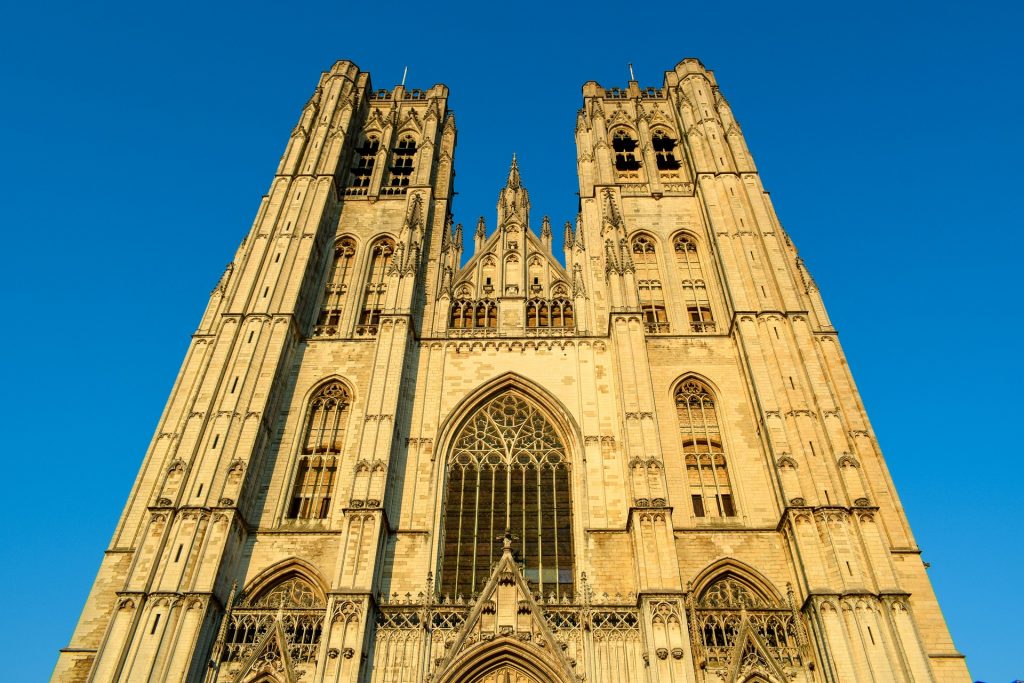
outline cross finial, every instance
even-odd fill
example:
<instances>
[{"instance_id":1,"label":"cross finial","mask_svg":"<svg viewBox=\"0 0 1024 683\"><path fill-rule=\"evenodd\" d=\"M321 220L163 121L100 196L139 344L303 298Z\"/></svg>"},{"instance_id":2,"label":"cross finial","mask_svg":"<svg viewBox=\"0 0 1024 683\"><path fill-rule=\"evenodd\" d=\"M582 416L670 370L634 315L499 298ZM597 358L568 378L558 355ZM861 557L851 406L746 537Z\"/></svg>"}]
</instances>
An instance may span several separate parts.
<instances>
[{"instance_id":1,"label":"cross finial","mask_svg":"<svg viewBox=\"0 0 1024 683\"><path fill-rule=\"evenodd\" d=\"M404 68L401 84L404 88L405 85L408 71L408 67L406 65Z\"/></svg>"},{"instance_id":2,"label":"cross finial","mask_svg":"<svg viewBox=\"0 0 1024 683\"><path fill-rule=\"evenodd\" d=\"M634 74L633 67L632 63L629 63L628 66L630 74L630 78L631 82L636 80Z\"/></svg>"}]
</instances>

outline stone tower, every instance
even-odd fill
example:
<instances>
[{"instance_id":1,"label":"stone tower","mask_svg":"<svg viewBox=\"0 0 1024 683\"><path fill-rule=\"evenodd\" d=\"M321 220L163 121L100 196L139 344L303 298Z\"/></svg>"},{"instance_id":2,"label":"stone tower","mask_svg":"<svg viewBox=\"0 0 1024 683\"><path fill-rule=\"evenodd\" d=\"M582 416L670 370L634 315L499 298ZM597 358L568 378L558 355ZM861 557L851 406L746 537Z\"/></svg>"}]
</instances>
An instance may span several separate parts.
<instances>
[{"instance_id":1,"label":"stone tower","mask_svg":"<svg viewBox=\"0 0 1024 683\"><path fill-rule=\"evenodd\" d=\"M711 72L690 58L666 73L662 88L605 88L588 81L576 123L580 208L564 226L564 261L552 254L552 221L531 222L529 194L514 156L491 230L483 217L475 225L472 255L463 256L463 228L450 220L456 131L445 88L373 90L368 75L344 60L325 73L298 120L257 218L211 296L69 647L61 651L53 681L557 683L969 681L963 657L956 651L817 287L775 215L736 121Z\"/></svg>"}]
</instances>

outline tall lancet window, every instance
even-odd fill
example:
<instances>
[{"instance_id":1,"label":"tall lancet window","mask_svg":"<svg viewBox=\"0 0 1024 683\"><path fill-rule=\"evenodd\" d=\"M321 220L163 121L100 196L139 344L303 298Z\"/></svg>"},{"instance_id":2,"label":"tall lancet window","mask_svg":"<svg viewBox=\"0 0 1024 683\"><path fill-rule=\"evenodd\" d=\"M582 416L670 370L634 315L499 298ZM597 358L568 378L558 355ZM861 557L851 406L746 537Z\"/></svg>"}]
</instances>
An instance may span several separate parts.
<instances>
[{"instance_id":1,"label":"tall lancet window","mask_svg":"<svg viewBox=\"0 0 1024 683\"><path fill-rule=\"evenodd\" d=\"M325 290L320 313L314 331L314 336L334 336L338 334L341 316L343 311L343 304L350 286L352 274L355 262L355 243L352 238L344 237L337 243L331 268Z\"/></svg>"},{"instance_id":2,"label":"tall lancet window","mask_svg":"<svg viewBox=\"0 0 1024 683\"><path fill-rule=\"evenodd\" d=\"M632 256L636 269L636 277L639 301L647 333L665 333L670 332L654 240L646 235L638 235L632 239Z\"/></svg>"},{"instance_id":3,"label":"tall lancet window","mask_svg":"<svg viewBox=\"0 0 1024 683\"><path fill-rule=\"evenodd\" d=\"M440 591L450 595L472 595L484 588L493 564L502 556L502 535L509 530L513 536L513 547L529 584L542 595L570 596L573 584L573 557L569 465L563 441L541 410L519 393L510 390L488 401L469 418L454 440L447 471L444 543Z\"/></svg>"},{"instance_id":4,"label":"tall lancet window","mask_svg":"<svg viewBox=\"0 0 1024 683\"><path fill-rule=\"evenodd\" d=\"M374 243L370 250L370 265L367 275L364 304L356 331L357 336L373 336L377 334L381 314L385 301L387 287L386 282L387 273L393 257L395 248L392 240L388 238L383 238Z\"/></svg>"},{"instance_id":5,"label":"tall lancet window","mask_svg":"<svg viewBox=\"0 0 1024 683\"><path fill-rule=\"evenodd\" d=\"M690 330L694 332L715 332L715 324L709 299L706 280L700 263L696 241L689 235L681 234L674 239L674 249L677 269L681 279Z\"/></svg>"},{"instance_id":6,"label":"tall lancet window","mask_svg":"<svg viewBox=\"0 0 1024 683\"><path fill-rule=\"evenodd\" d=\"M680 383L675 392L675 399L681 439L693 512L696 517L716 516L721 517L733 517L736 513L722 442L718 414L714 397L709 388L697 380L687 379Z\"/></svg>"},{"instance_id":7,"label":"tall lancet window","mask_svg":"<svg viewBox=\"0 0 1024 683\"><path fill-rule=\"evenodd\" d=\"M328 516L334 489L337 467L337 456L342 453L351 398L348 390L341 382L333 381L320 388L311 399L302 439L291 499L286 517L297 519L322 519Z\"/></svg>"}]
</instances>

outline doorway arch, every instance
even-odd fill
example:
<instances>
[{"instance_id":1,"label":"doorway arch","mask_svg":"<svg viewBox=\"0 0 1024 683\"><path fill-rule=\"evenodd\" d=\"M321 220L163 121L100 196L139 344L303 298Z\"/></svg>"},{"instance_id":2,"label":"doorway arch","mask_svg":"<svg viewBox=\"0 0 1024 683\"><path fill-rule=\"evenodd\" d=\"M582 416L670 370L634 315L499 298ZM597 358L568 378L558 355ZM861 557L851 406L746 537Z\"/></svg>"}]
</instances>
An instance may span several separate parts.
<instances>
[{"instance_id":1,"label":"doorway arch","mask_svg":"<svg viewBox=\"0 0 1024 683\"><path fill-rule=\"evenodd\" d=\"M551 656L538 648L513 638L504 637L493 640L487 647L475 647L455 658L443 673L436 679L438 683L574 683L562 672L560 664L549 660Z\"/></svg>"}]
</instances>

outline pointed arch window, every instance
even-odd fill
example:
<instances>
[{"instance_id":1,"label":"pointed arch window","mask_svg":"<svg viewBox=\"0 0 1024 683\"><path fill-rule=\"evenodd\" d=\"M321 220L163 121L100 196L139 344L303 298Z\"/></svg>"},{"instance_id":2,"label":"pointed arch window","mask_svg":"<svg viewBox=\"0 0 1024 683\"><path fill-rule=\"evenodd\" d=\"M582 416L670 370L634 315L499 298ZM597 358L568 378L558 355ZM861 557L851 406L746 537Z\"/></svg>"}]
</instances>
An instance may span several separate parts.
<instances>
[{"instance_id":1,"label":"pointed arch window","mask_svg":"<svg viewBox=\"0 0 1024 683\"><path fill-rule=\"evenodd\" d=\"M702 268L695 239L689 235L681 234L673 240L673 245L677 269L680 276L690 330L694 332L714 332L716 329L708 294L707 284Z\"/></svg>"},{"instance_id":2,"label":"pointed arch window","mask_svg":"<svg viewBox=\"0 0 1024 683\"><path fill-rule=\"evenodd\" d=\"M326 601L322 593L303 577L290 572L269 588L257 592L251 596L242 595L238 603L224 619L228 619L220 662L242 662L255 653L254 648L263 645L268 651L285 647L293 664L314 663L318 657L326 609ZM275 632L277 622L281 624L284 642L278 642Z\"/></svg>"},{"instance_id":3,"label":"pointed arch window","mask_svg":"<svg viewBox=\"0 0 1024 683\"><path fill-rule=\"evenodd\" d=\"M380 146L379 138L375 135L368 135L362 145L355 150L355 157L351 172L351 178L349 186L346 190L346 194L353 195L366 195L371 182L377 154Z\"/></svg>"},{"instance_id":4,"label":"pointed arch window","mask_svg":"<svg viewBox=\"0 0 1024 683\"><path fill-rule=\"evenodd\" d=\"M530 299L526 305L526 324L528 329L543 328L573 328L575 324L572 302L565 298L556 298L551 300L541 299Z\"/></svg>"},{"instance_id":5,"label":"pointed arch window","mask_svg":"<svg viewBox=\"0 0 1024 683\"><path fill-rule=\"evenodd\" d=\"M615 168L621 178L638 178L641 164L638 158L637 141L626 129L620 128L613 133L612 144L615 157Z\"/></svg>"},{"instance_id":6,"label":"pointed arch window","mask_svg":"<svg viewBox=\"0 0 1024 683\"><path fill-rule=\"evenodd\" d=\"M561 328L573 328L575 324L572 304L568 299L562 298L555 298L551 304L551 313L552 327Z\"/></svg>"},{"instance_id":7,"label":"pointed arch window","mask_svg":"<svg viewBox=\"0 0 1024 683\"><path fill-rule=\"evenodd\" d=\"M391 162L389 169L389 182L385 194L405 194L406 190L410 183L414 168L414 160L418 145L412 135L404 134L400 138L392 151Z\"/></svg>"},{"instance_id":8,"label":"pointed arch window","mask_svg":"<svg viewBox=\"0 0 1024 683\"><path fill-rule=\"evenodd\" d=\"M291 498L288 506L287 517L293 519L322 519L328 516L333 495L337 469L337 458L343 451L351 398L347 389L341 382L333 381L320 388L311 400L302 437L299 460L297 464Z\"/></svg>"},{"instance_id":9,"label":"pointed arch window","mask_svg":"<svg viewBox=\"0 0 1024 683\"><path fill-rule=\"evenodd\" d=\"M336 245L333 259L326 286L319 316L314 331L314 337L330 337L339 335L341 317L343 310L343 304L350 285L355 262L356 249L354 240L349 237L343 237Z\"/></svg>"},{"instance_id":10,"label":"pointed arch window","mask_svg":"<svg viewBox=\"0 0 1024 683\"><path fill-rule=\"evenodd\" d=\"M652 136L652 145L656 158L657 169L664 175L670 176L678 175L671 173L680 169L680 163L675 157L676 140L668 135L668 133L659 129L654 132Z\"/></svg>"},{"instance_id":11,"label":"pointed arch window","mask_svg":"<svg viewBox=\"0 0 1024 683\"><path fill-rule=\"evenodd\" d=\"M744 579L726 571L700 592L695 601L694 648L702 652L708 670L721 671L731 666L736 650L741 644L740 639L756 633L768 656L784 668L801 666L805 655L806 632L794 609L781 606L775 599L764 594ZM762 656L748 639L742 649L756 658Z\"/></svg>"},{"instance_id":12,"label":"pointed arch window","mask_svg":"<svg viewBox=\"0 0 1024 683\"><path fill-rule=\"evenodd\" d=\"M468 299L457 299L452 301L450 309L450 315L449 328L454 330L473 329L497 329L497 303L491 299L472 300Z\"/></svg>"},{"instance_id":13,"label":"pointed arch window","mask_svg":"<svg viewBox=\"0 0 1024 683\"><path fill-rule=\"evenodd\" d=\"M648 333L668 333L670 330L654 240L650 236L641 234L633 238L631 246L632 256L636 271L638 298L643 317L645 328Z\"/></svg>"},{"instance_id":14,"label":"pointed arch window","mask_svg":"<svg viewBox=\"0 0 1024 683\"><path fill-rule=\"evenodd\" d=\"M367 275L363 307L356 330L357 336L375 336L378 331L381 313L384 305L387 288L386 278L390 269L395 249L394 242L389 238L384 238L374 243L370 250L370 265Z\"/></svg>"},{"instance_id":15,"label":"pointed arch window","mask_svg":"<svg viewBox=\"0 0 1024 683\"><path fill-rule=\"evenodd\" d=\"M508 529L513 535L513 547L529 584L542 595L570 596L573 584L573 558L569 464L564 443L553 426L536 405L512 389L488 401L473 413L456 435L448 461L440 590L450 595L471 595L481 591L502 551L501 537Z\"/></svg>"},{"instance_id":16,"label":"pointed arch window","mask_svg":"<svg viewBox=\"0 0 1024 683\"><path fill-rule=\"evenodd\" d=\"M725 454L722 449L718 413L714 398L709 388L697 380L688 379L680 383L675 392L675 400L689 491L694 517L732 517L736 515L735 503L728 473Z\"/></svg>"},{"instance_id":17,"label":"pointed arch window","mask_svg":"<svg viewBox=\"0 0 1024 683\"><path fill-rule=\"evenodd\" d=\"M461 299L456 299L451 302L449 328L457 330L465 329L471 327L473 323L473 314L474 306L472 301Z\"/></svg>"}]
</instances>

